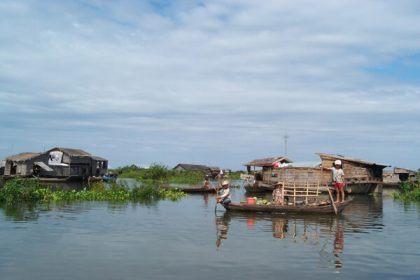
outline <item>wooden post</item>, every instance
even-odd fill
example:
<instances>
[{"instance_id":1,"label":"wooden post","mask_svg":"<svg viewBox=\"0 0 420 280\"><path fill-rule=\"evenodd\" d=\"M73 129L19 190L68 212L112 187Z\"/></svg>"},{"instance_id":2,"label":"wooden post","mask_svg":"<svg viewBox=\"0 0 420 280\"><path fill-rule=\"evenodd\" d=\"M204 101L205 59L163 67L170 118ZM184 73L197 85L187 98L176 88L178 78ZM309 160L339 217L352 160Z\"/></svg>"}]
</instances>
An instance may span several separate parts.
<instances>
[{"instance_id":1,"label":"wooden post","mask_svg":"<svg viewBox=\"0 0 420 280\"><path fill-rule=\"evenodd\" d=\"M307 180L306 193L306 202L305 202L307 206L308 202L309 188L309 183Z\"/></svg>"}]
</instances>

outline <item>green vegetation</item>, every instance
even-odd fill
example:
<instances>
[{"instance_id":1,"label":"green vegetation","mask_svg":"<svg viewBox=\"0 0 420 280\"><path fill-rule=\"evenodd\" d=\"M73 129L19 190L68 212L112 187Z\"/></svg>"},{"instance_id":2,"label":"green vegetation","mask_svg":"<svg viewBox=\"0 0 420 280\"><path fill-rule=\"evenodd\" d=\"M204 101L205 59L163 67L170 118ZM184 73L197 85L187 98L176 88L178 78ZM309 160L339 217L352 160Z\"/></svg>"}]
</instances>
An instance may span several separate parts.
<instances>
[{"instance_id":1,"label":"green vegetation","mask_svg":"<svg viewBox=\"0 0 420 280\"><path fill-rule=\"evenodd\" d=\"M148 169L140 168L134 165L118 168L112 171L118 173L120 178L133 178L143 182L148 182L153 181L161 183L186 184L197 184L202 182L204 178L204 173L197 171L185 171L181 172L174 170L162 165L156 164L152 164Z\"/></svg>"},{"instance_id":2,"label":"green vegetation","mask_svg":"<svg viewBox=\"0 0 420 280\"><path fill-rule=\"evenodd\" d=\"M420 201L420 172L417 172L417 180L414 182L403 182L401 186L401 192L392 193L395 200L396 199L407 201Z\"/></svg>"},{"instance_id":3,"label":"green vegetation","mask_svg":"<svg viewBox=\"0 0 420 280\"><path fill-rule=\"evenodd\" d=\"M123 185L114 183L108 188L101 182L94 183L89 189L78 190L55 190L41 185L38 181L30 179L19 178L8 181L0 190L0 202L7 204L41 202L43 203L69 201L135 201L158 200L163 199L176 200L186 195L182 192L177 190L172 190L162 189L152 184L145 184L139 187L129 188Z\"/></svg>"},{"instance_id":4,"label":"green vegetation","mask_svg":"<svg viewBox=\"0 0 420 280\"><path fill-rule=\"evenodd\" d=\"M204 179L205 173L198 171L184 171L180 172L169 168L166 166L158 164L152 164L148 169L140 168L134 165L121 167L110 171L119 174L119 178L133 178L143 182L148 181L158 181L159 183L180 184L197 184L201 183ZM232 180L239 180L241 172L238 171L229 173L227 179Z\"/></svg>"}]
</instances>

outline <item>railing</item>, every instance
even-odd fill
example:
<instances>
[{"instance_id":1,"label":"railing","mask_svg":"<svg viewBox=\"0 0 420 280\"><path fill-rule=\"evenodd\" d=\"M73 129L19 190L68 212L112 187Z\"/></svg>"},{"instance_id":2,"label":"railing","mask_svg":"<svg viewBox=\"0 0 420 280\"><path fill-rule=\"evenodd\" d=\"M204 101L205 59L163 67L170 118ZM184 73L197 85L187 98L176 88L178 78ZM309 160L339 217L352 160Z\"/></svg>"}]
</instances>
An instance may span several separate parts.
<instances>
[{"instance_id":1,"label":"railing","mask_svg":"<svg viewBox=\"0 0 420 280\"><path fill-rule=\"evenodd\" d=\"M287 197L295 206L296 203L303 202L307 204L312 200L316 200L312 202L317 202L321 192L328 192L329 189L328 186L322 186L319 181L315 182L298 182L295 181L291 182L283 182L283 197Z\"/></svg>"}]
</instances>

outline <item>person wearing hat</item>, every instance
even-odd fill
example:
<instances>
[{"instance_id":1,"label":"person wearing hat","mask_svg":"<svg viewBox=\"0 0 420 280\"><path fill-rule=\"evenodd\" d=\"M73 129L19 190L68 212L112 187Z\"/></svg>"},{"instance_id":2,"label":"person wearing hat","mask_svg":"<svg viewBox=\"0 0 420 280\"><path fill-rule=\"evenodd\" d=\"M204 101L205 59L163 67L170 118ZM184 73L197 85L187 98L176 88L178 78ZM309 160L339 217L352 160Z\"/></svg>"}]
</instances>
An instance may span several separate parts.
<instances>
[{"instance_id":1,"label":"person wearing hat","mask_svg":"<svg viewBox=\"0 0 420 280\"><path fill-rule=\"evenodd\" d=\"M283 184L282 182L279 182L275 183L273 192L272 193L272 198L275 204L278 205L284 205L284 197L283 188Z\"/></svg>"},{"instance_id":2,"label":"person wearing hat","mask_svg":"<svg viewBox=\"0 0 420 280\"><path fill-rule=\"evenodd\" d=\"M345 198L344 189L345 185L344 176L344 172L342 168L342 164L341 160L335 160L333 168L332 167L333 184L336 190L337 196L336 203L340 203L340 193L341 195L341 202L344 202Z\"/></svg>"},{"instance_id":3,"label":"person wearing hat","mask_svg":"<svg viewBox=\"0 0 420 280\"><path fill-rule=\"evenodd\" d=\"M219 194L217 197L217 202L223 204L229 204L231 201L230 190L229 186L229 182L225 180L225 181L222 182L222 189L221 189Z\"/></svg>"}]
</instances>

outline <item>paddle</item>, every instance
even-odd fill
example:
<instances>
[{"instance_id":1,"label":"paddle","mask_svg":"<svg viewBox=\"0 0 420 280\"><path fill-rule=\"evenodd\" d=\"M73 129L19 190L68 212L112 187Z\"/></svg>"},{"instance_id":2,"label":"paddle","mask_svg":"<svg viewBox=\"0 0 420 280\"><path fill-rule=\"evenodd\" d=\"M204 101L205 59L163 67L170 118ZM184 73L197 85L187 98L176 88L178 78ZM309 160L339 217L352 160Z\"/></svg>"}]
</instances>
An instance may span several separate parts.
<instances>
[{"instance_id":1,"label":"paddle","mask_svg":"<svg viewBox=\"0 0 420 280\"><path fill-rule=\"evenodd\" d=\"M334 201L332 194L329 187L327 185L329 195L334 211L337 216L338 213L337 208Z\"/></svg>"},{"instance_id":2,"label":"paddle","mask_svg":"<svg viewBox=\"0 0 420 280\"><path fill-rule=\"evenodd\" d=\"M216 213L217 205L219 204L218 197L219 190L221 186L221 184L219 181L218 184L216 188L215 187L216 191L216 194L215 199L216 197L215 211Z\"/></svg>"}]
</instances>

